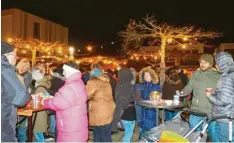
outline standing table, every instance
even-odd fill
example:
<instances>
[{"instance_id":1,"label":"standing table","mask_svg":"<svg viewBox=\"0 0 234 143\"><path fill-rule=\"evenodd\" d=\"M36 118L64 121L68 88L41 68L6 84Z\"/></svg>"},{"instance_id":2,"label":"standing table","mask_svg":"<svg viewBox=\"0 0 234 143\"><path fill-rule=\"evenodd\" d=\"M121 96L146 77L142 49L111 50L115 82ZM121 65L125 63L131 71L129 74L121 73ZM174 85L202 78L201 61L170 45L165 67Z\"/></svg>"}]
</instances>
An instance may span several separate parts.
<instances>
[{"instance_id":1,"label":"standing table","mask_svg":"<svg viewBox=\"0 0 234 143\"><path fill-rule=\"evenodd\" d=\"M172 109L181 108L185 106L183 102L181 102L177 105L173 104L173 103L169 105L164 102L156 102L149 100L145 100L141 101L138 101L137 104L144 107L149 108L154 108L159 111L159 109L162 109L163 114L162 117L162 123L164 123L164 116L165 112L164 109ZM157 121L156 125L159 125L159 117L160 116L156 115L156 121Z\"/></svg>"},{"instance_id":2,"label":"standing table","mask_svg":"<svg viewBox=\"0 0 234 143\"><path fill-rule=\"evenodd\" d=\"M17 110L17 114L18 116L22 116L26 117L24 118L16 124L20 124L21 123L28 118L28 137L27 135L28 140L26 141L31 142L32 142L33 138L33 130L37 115L37 111L38 112L46 110L48 110L43 107L44 106L41 106L37 109L33 109L32 107L28 107L20 108ZM33 114L35 114L34 121L33 120Z\"/></svg>"}]
</instances>

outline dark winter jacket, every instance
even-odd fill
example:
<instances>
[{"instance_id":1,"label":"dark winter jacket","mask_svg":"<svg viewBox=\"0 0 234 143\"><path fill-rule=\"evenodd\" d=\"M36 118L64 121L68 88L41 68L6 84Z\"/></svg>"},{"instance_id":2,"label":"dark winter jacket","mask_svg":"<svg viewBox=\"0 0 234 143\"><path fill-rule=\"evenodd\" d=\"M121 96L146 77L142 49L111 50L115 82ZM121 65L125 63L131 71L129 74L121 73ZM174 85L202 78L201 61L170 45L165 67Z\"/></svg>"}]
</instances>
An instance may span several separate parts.
<instances>
[{"instance_id":1,"label":"dark winter jacket","mask_svg":"<svg viewBox=\"0 0 234 143\"><path fill-rule=\"evenodd\" d=\"M25 72L25 73L20 76L22 76L24 80L24 84L27 90L28 90L32 83L32 74L29 72Z\"/></svg>"},{"instance_id":2,"label":"dark winter jacket","mask_svg":"<svg viewBox=\"0 0 234 143\"><path fill-rule=\"evenodd\" d=\"M182 87L184 88L187 84L189 80L187 75L184 73L183 69L181 69L181 70L178 74L182 82Z\"/></svg>"},{"instance_id":3,"label":"dark winter jacket","mask_svg":"<svg viewBox=\"0 0 234 143\"><path fill-rule=\"evenodd\" d=\"M53 76L51 80L51 90L50 88L51 93L50 93L53 97L55 93L58 92L59 89L64 85L65 81L64 82L61 78Z\"/></svg>"},{"instance_id":4,"label":"dark winter jacket","mask_svg":"<svg viewBox=\"0 0 234 143\"><path fill-rule=\"evenodd\" d=\"M150 100L150 94L152 91L156 91L161 92L161 89L159 84L158 83L158 77L155 71L152 69L148 67L142 69L139 75L139 82L140 80L141 84L136 84L136 92L141 92L141 99L144 100ZM145 130L149 130L156 126L156 124L158 121L156 120L156 116L158 116L158 111L157 113L156 109L147 109L143 107L141 107L140 114L142 115L138 116L141 118L136 120L138 120L138 125ZM151 77L152 77L152 81L150 82L146 82L144 79L144 73L146 72L150 73Z\"/></svg>"},{"instance_id":5,"label":"dark winter jacket","mask_svg":"<svg viewBox=\"0 0 234 143\"><path fill-rule=\"evenodd\" d=\"M228 114L226 115L233 114L234 116L234 63L233 59L230 54L229 54L225 52L221 52L217 54L215 59L218 66L222 74L219 80L214 94L209 97L210 100L213 106L212 110L213 115L222 114ZM219 120L224 122L227 120Z\"/></svg>"},{"instance_id":6,"label":"dark winter jacket","mask_svg":"<svg viewBox=\"0 0 234 143\"><path fill-rule=\"evenodd\" d=\"M177 78L170 78L168 77L164 83L162 89L162 99L173 100L173 96L176 94L176 90L179 90L179 92L182 88L182 83L180 79L176 77Z\"/></svg>"},{"instance_id":7,"label":"dark winter jacket","mask_svg":"<svg viewBox=\"0 0 234 143\"><path fill-rule=\"evenodd\" d=\"M112 130L113 132L117 132L118 131L118 127L117 125L122 116L124 112L128 107L129 103L135 102L136 100L136 93L134 87L134 86L131 82L134 78L132 72L127 68L123 68L119 71L118 75L119 79L119 83L117 85L115 91L115 103L116 105L114 114L114 118L112 124Z\"/></svg>"},{"instance_id":8,"label":"dark winter jacket","mask_svg":"<svg viewBox=\"0 0 234 143\"><path fill-rule=\"evenodd\" d=\"M30 99L25 87L24 86L19 80L15 71L15 67L9 64L9 63L5 57L6 56L2 56L1 59L1 141L4 142L16 142L16 135L15 131L17 118L17 107L20 107L25 105L29 100Z\"/></svg>"},{"instance_id":9,"label":"dark winter jacket","mask_svg":"<svg viewBox=\"0 0 234 143\"><path fill-rule=\"evenodd\" d=\"M110 82L112 90L112 95L115 102L115 91L117 84L118 81L117 80L112 74L108 73L106 73L109 77L110 78Z\"/></svg>"}]
</instances>

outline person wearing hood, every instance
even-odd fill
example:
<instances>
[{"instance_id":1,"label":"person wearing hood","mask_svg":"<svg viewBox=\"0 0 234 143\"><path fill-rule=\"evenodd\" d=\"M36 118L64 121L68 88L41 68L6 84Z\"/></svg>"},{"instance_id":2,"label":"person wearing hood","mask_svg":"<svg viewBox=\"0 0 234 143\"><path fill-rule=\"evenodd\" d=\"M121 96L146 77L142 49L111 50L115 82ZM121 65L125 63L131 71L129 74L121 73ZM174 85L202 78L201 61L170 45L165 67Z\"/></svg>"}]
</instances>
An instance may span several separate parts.
<instances>
[{"instance_id":1,"label":"person wearing hood","mask_svg":"<svg viewBox=\"0 0 234 143\"><path fill-rule=\"evenodd\" d=\"M116 94L115 99L116 109L115 107L114 118L112 124L112 130L113 132L117 132L118 130L118 123L120 120L120 118L124 126L125 132L124 136L122 140L124 142L130 142L132 137L135 125L136 115L135 107L136 97L135 86L134 88L135 82L134 71L127 68L121 68L118 73L119 81L116 87L115 92Z\"/></svg>"},{"instance_id":2,"label":"person wearing hood","mask_svg":"<svg viewBox=\"0 0 234 143\"><path fill-rule=\"evenodd\" d=\"M19 78L24 85L26 89L26 90L30 91L31 90L30 88L32 81L32 75L30 71L30 64L28 60L27 59L23 59L20 61L19 62L16 67L17 73L18 78ZM18 137L18 142L24 142L26 141L27 127L27 120L24 120L18 127L17 129L18 131L17 139ZM24 117L20 116L19 119L20 120L24 119Z\"/></svg>"},{"instance_id":3,"label":"person wearing hood","mask_svg":"<svg viewBox=\"0 0 234 143\"><path fill-rule=\"evenodd\" d=\"M163 85L162 90L162 99L169 100L173 100L173 96L175 95L177 90L179 90L180 91L183 87L181 80L177 72L175 71L171 71L167 73L166 79ZM165 113L165 121L171 120L173 117L177 115L177 112L173 111L166 110Z\"/></svg>"},{"instance_id":4,"label":"person wearing hood","mask_svg":"<svg viewBox=\"0 0 234 143\"><path fill-rule=\"evenodd\" d=\"M141 100L150 100L150 93L154 91L162 92L159 84L159 78L155 71L151 68L150 67L146 67L141 70L139 74L139 82L142 84L136 84L136 88L135 86L137 92L140 92L141 97L138 97L138 101ZM137 109L137 114L141 114L140 116L136 115L141 118L136 120L138 120L138 125L140 128L139 134L139 138L141 138L144 134L147 131L158 125L158 119L156 119L156 116L158 116L158 110L154 109L147 109L143 107L140 107L140 110Z\"/></svg>"},{"instance_id":5,"label":"person wearing hood","mask_svg":"<svg viewBox=\"0 0 234 143\"><path fill-rule=\"evenodd\" d=\"M91 66L91 78L88 82L86 86L86 90L88 94L89 106L89 125L94 127L93 132L94 138L94 142L110 142L112 141L111 134L111 125L113 118L113 114L115 109L115 105L114 100L112 95L112 91L110 83L110 79L109 76L103 73L100 64L96 63Z\"/></svg>"},{"instance_id":6,"label":"person wearing hood","mask_svg":"<svg viewBox=\"0 0 234 143\"><path fill-rule=\"evenodd\" d=\"M70 62L63 65L63 74L65 77L65 83L55 94L52 99L43 99L42 102L43 106L48 109L56 111L56 126L58 131L57 142L87 142L88 140L88 127L87 104L87 93L85 90L85 86L81 78L82 78L82 74L79 70L79 65L73 62Z\"/></svg>"},{"instance_id":7,"label":"person wearing hood","mask_svg":"<svg viewBox=\"0 0 234 143\"><path fill-rule=\"evenodd\" d=\"M221 71L221 76L219 80L214 93L213 94L205 93L212 104L212 114L215 115L223 115L221 114L229 115L233 117L234 117L234 62L232 57L229 53L225 52L220 52L215 56L216 66L216 67L220 73ZM215 127L215 135L217 140L215 141L220 142L228 142L229 140L229 120L225 119L218 119L220 120L216 120ZM232 123L232 141L230 142L234 142L234 130L233 121Z\"/></svg>"},{"instance_id":8,"label":"person wearing hood","mask_svg":"<svg viewBox=\"0 0 234 143\"><path fill-rule=\"evenodd\" d=\"M34 94L41 93L48 93L51 86L50 80L48 75L47 77L45 74L45 65L42 63L37 63L33 69L32 72L32 76L35 81L36 81L35 84ZM40 142L45 142L45 138L43 133L47 131L48 123L47 121L48 115L46 112L47 111L41 111L37 113L37 116L33 115L33 118L37 117L36 118L35 123L33 131L34 133L35 141Z\"/></svg>"},{"instance_id":9,"label":"person wearing hood","mask_svg":"<svg viewBox=\"0 0 234 143\"><path fill-rule=\"evenodd\" d=\"M4 142L17 142L15 128L16 128L17 116L17 108L20 107L25 106L28 101L29 101L30 97L25 87L20 80L19 80L15 71L15 66L17 58L17 55L15 49L14 51L14 47L5 42L2 41L1 44L1 141Z\"/></svg>"},{"instance_id":10,"label":"person wearing hood","mask_svg":"<svg viewBox=\"0 0 234 143\"><path fill-rule=\"evenodd\" d=\"M206 96L205 92L206 88L215 88L220 77L220 73L216 71L213 67L213 56L210 54L204 54L199 58L200 68L193 73L188 83L183 90L184 91L184 95L189 95L192 91L193 93L191 108L205 113L209 115L209 117L212 113L212 105ZM190 114L189 118L190 128L192 128L196 126L204 117L198 116L191 114ZM209 125L208 130L211 140L215 142L215 137L214 132L215 122L213 122ZM198 130L202 130L202 124L201 126L196 129Z\"/></svg>"}]
</instances>

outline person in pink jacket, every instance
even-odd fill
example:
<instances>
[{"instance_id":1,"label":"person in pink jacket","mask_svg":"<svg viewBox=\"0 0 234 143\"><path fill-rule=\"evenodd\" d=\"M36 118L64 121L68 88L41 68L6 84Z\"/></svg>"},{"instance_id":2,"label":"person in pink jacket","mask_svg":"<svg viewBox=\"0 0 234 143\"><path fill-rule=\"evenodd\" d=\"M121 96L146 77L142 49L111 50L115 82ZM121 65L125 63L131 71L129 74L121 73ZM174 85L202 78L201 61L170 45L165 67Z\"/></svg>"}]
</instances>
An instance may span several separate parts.
<instances>
[{"instance_id":1,"label":"person in pink jacket","mask_svg":"<svg viewBox=\"0 0 234 143\"><path fill-rule=\"evenodd\" d=\"M81 78L82 76L81 72L77 69L80 68L75 63L69 62L71 63L64 64L63 68L64 72L63 73L66 79L64 86L60 88L53 98L47 99L46 98L42 100L43 107L56 111L56 124L58 132L57 142L87 142L88 140L88 128L87 105L87 93L86 93L84 84Z\"/></svg>"}]
</instances>

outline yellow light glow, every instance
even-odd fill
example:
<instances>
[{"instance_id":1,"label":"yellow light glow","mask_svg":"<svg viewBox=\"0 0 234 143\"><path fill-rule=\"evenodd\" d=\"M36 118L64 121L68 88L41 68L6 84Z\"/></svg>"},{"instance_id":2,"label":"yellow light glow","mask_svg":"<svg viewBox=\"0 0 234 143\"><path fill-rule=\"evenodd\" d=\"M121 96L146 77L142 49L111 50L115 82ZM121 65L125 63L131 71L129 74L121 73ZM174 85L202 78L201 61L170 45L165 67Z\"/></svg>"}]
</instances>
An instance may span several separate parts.
<instances>
[{"instance_id":1,"label":"yellow light glow","mask_svg":"<svg viewBox=\"0 0 234 143\"><path fill-rule=\"evenodd\" d=\"M184 37L183 40L186 41L189 39L186 37Z\"/></svg>"},{"instance_id":2,"label":"yellow light glow","mask_svg":"<svg viewBox=\"0 0 234 143\"><path fill-rule=\"evenodd\" d=\"M74 47L69 47L70 56L71 55L73 55L74 51Z\"/></svg>"},{"instance_id":3,"label":"yellow light glow","mask_svg":"<svg viewBox=\"0 0 234 143\"><path fill-rule=\"evenodd\" d=\"M26 45L26 48L29 48L29 45Z\"/></svg>"},{"instance_id":4,"label":"yellow light glow","mask_svg":"<svg viewBox=\"0 0 234 143\"><path fill-rule=\"evenodd\" d=\"M12 41L12 39L10 38L8 38L8 42L11 43Z\"/></svg>"},{"instance_id":5,"label":"yellow light glow","mask_svg":"<svg viewBox=\"0 0 234 143\"><path fill-rule=\"evenodd\" d=\"M26 50L22 50L22 53L25 54L26 52Z\"/></svg>"},{"instance_id":6,"label":"yellow light glow","mask_svg":"<svg viewBox=\"0 0 234 143\"><path fill-rule=\"evenodd\" d=\"M182 48L185 49L186 47L186 45L183 45Z\"/></svg>"},{"instance_id":7,"label":"yellow light glow","mask_svg":"<svg viewBox=\"0 0 234 143\"><path fill-rule=\"evenodd\" d=\"M88 45L87 50L91 52L92 51L92 47L90 45L89 47Z\"/></svg>"},{"instance_id":8,"label":"yellow light glow","mask_svg":"<svg viewBox=\"0 0 234 143\"><path fill-rule=\"evenodd\" d=\"M170 38L166 41L169 43L173 42L172 41L172 39Z\"/></svg>"},{"instance_id":9,"label":"yellow light glow","mask_svg":"<svg viewBox=\"0 0 234 143\"><path fill-rule=\"evenodd\" d=\"M132 55L131 57L132 61L134 58Z\"/></svg>"},{"instance_id":10,"label":"yellow light glow","mask_svg":"<svg viewBox=\"0 0 234 143\"><path fill-rule=\"evenodd\" d=\"M136 57L136 60L139 60L139 57Z\"/></svg>"},{"instance_id":11,"label":"yellow light glow","mask_svg":"<svg viewBox=\"0 0 234 143\"><path fill-rule=\"evenodd\" d=\"M154 60L157 60L157 56L156 57L155 55Z\"/></svg>"}]
</instances>

